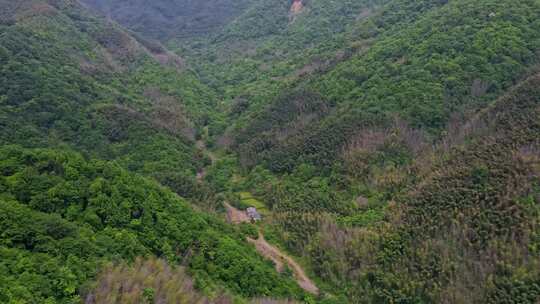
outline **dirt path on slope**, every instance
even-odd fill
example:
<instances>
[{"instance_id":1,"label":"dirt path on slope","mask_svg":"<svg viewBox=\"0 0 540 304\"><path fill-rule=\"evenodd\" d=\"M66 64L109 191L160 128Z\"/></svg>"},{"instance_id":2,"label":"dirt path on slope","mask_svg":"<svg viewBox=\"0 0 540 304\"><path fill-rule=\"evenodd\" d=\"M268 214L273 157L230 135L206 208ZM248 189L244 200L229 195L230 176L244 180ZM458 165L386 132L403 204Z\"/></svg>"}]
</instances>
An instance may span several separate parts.
<instances>
[{"instance_id":1,"label":"dirt path on slope","mask_svg":"<svg viewBox=\"0 0 540 304\"><path fill-rule=\"evenodd\" d=\"M196 143L196 147L203 152L203 154L209 157L211 161L211 165L215 164L216 163L218 159L216 155L207 149L206 143L202 140L198 140ZM202 168L199 172L197 172L196 178L198 182L202 182L207 173L206 168Z\"/></svg>"},{"instance_id":2,"label":"dirt path on slope","mask_svg":"<svg viewBox=\"0 0 540 304\"><path fill-rule=\"evenodd\" d=\"M214 164L217 160L218 159L216 155L207 148L206 143L202 140L198 140L196 143L196 147L202 151L206 155L211 159L212 164Z\"/></svg>"},{"instance_id":3,"label":"dirt path on slope","mask_svg":"<svg viewBox=\"0 0 540 304\"><path fill-rule=\"evenodd\" d=\"M315 295L319 295L319 289L309 278L299 264L290 257L283 253L277 248L268 243L261 232L259 230L259 236L256 240L248 237L247 241L255 245L257 251L264 257L273 261L278 272L283 272L285 263L293 273L293 275L299 286L306 291ZM247 213L232 206L227 202L223 202L226 212L228 221L233 224L250 223L251 220ZM212 156L209 152L209 157L212 158ZM204 143L202 143L202 144L204 148Z\"/></svg>"},{"instance_id":4,"label":"dirt path on slope","mask_svg":"<svg viewBox=\"0 0 540 304\"><path fill-rule=\"evenodd\" d=\"M266 241L261 233L259 233L259 237L257 240L248 238L248 242L254 244L258 252L265 257L271 260L275 263L276 269L279 273L284 269L285 262L290 269L291 269L296 280L300 287L306 291L313 294L318 295L319 290L313 282L309 278L305 273L298 263L297 263L291 258L283 253L277 248L273 246Z\"/></svg>"},{"instance_id":5,"label":"dirt path on slope","mask_svg":"<svg viewBox=\"0 0 540 304\"><path fill-rule=\"evenodd\" d=\"M224 205L226 209L227 213L227 217L228 221L234 224L238 224L246 222L249 223L250 219L246 213L246 212L237 209L230 205L229 203L225 202Z\"/></svg>"}]
</instances>

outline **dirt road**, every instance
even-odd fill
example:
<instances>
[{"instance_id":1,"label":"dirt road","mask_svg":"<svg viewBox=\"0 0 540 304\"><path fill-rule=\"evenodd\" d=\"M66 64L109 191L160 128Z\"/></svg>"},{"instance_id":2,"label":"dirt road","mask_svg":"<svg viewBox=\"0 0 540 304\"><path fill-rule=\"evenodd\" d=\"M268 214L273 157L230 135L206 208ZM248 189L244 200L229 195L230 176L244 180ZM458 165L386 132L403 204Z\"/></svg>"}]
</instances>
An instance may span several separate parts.
<instances>
[{"instance_id":1,"label":"dirt road","mask_svg":"<svg viewBox=\"0 0 540 304\"><path fill-rule=\"evenodd\" d=\"M276 269L279 272L283 271L285 263L291 269L296 280L300 287L309 292L316 295L319 293L319 289L316 286L308 277L300 266L291 258L283 253L277 248L273 246L266 241L260 232L258 240L247 238L250 243L254 244L258 252L265 257L271 260L275 263Z\"/></svg>"},{"instance_id":2,"label":"dirt road","mask_svg":"<svg viewBox=\"0 0 540 304\"><path fill-rule=\"evenodd\" d=\"M224 205L226 209L227 213L227 217L228 221L234 224L238 224L246 222L249 223L250 219L245 211L239 210L230 205L229 203L225 202Z\"/></svg>"},{"instance_id":3,"label":"dirt road","mask_svg":"<svg viewBox=\"0 0 540 304\"><path fill-rule=\"evenodd\" d=\"M283 253L277 248L268 243L260 231L258 239L247 238L248 242L254 244L258 252L263 256L273 261L278 272L283 272L285 264L292 271L295 279L301 288L310 293L318 295L319 291L317 287L309 278L305 273L301 266L290 257ZM232 206L229 203L223 202L227 212L227 217L228 221L234 224L238 224L246 222L250 222L250 219L246 212L238 209Z\"/></svg>"}]
</instances>

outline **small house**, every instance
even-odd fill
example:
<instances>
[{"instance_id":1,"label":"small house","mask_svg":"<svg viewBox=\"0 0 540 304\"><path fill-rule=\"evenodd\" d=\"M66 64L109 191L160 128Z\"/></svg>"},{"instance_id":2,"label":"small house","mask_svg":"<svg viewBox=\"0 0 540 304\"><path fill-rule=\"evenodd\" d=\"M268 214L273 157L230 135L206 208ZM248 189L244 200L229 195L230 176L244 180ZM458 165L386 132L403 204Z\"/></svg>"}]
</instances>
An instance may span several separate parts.
<instances>
[{"instance_id":1,"label":"small house","mask_svg":"<svg viewBox=\"0 0 540 304\"><path fill-rule=\"evenodd\" d=\"M246 210L246 212L248 216L251 220L252 221L259 221L262 219L261 215L260 215L255 207L248 207Z\"/></svg>"}]
</instances>

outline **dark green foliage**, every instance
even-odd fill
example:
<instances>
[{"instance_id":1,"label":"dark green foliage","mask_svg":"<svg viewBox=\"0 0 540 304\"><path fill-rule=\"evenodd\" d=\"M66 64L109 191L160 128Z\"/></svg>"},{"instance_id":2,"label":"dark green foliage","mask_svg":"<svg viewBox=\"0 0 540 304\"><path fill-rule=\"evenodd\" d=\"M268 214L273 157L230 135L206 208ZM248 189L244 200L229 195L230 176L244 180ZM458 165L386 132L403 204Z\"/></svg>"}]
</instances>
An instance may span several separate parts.
<instances>
[{"instance_id":1,"label":"dark green foliage","mask_svg":"<svg viewBox=\"0 0 540 304\"><path fill-rule=\"evenodd\" d=\"M276 181L245 184L268 190L261 195L274 209L273 223L280 239L293 252L309 259L313 271L326 282L342 290L351 302L367 302L438 303L446 299L456 303L512 302L533 303L538 300L539 209L538 180L540 166L538 134L540 134L539 77L535 75L526 80L450 134L437 148L416 154L407 141L400 141L410 133L404 125L390 137L368 137L374 144L361 146L374 168L395 168L388 171L371 170L366 181L345 170L345 179L351 179L343 192L334 171L330 174L305 164L298 165L292 174L285 174ZM420 176L405 179L404 184L393 189L377 183L379 179L392 174L396 170ZM373 188L353 190L349 187L359 182L369 182ZM255 180L268 173L258 166L251 174ZM341 216L335 217L324 212L340 212ZM387 134L376 130L371 135ZM358 206L352 205L353 197Z\"/></svg>"},{"instance_id":2,"label":"dark green foliage","mask_svg":"<svg viewBox=\"0 0 540 304\"><path fill-rule=\"evenodd\" d=\"M332 165L351 138L364 130L366 125L384 126L394 116L400 117L413 127L424 129L434 137L442 135L451 115L483 106L501 94L527 73L528 67L538 62L540 39L538 32L540 8L536 1L520 1L517 6L514 1L453 1L449 2L431 1L392 1L367 21L359 24L357 29L364 29L372 23L377 24L378 34L373 34L367 50L335 65L330 71L309 77L298 85L283 87L286 93L276 94L275 107L253 108L256 114L250 117L247 124L242 124L237 140L241 143L239 152L250 160L256 154L258 161L265 160L274 171L290 171L297 164L305 161L324 166ZM306 110L291 118L297 111L290 111L275 119L275 108L291 109L299 101L290 92L308 92L307 96L317 96L315 101L308 100ZM306 116L315 112L315 119L307 120ZM411 19L415 14L422 14L419 18ZM285 121L286 126L273 124ZM267 126L261 134L261 126ZM310 109L310 104L318 110Z\"/></svg>"},{"instance_id":3,"label":"dark green foliage","mask_svg":"<svg viewBox=\"0 0 540 304\"><path fill-rule=\"evenodd\" d=\"M206 294L233 293L237 298L277 296L315 301L314 297L304 295L287 272L279 274L244 241L247 236L256 238L260 228L266 238L295 253L322 291L321 303L537 303L540 296L540 141L540 79L536 71L540 52L540 4L535 0L416 0L303 0L303 10L293 15L290 0L199 1L153 2L88 0L139 34L133 34L87 12L76 0L0 1L0 215L0 302L78 303L94 287L90 283L107 262L131 263L135 258L153 256L186 266L196 288ZM263 214L263 221L234 228L211 216L196 212L170 190L190 199L200 207L220 212L224 201L241 208L256 205ZM148 289L139 295L149 301L164 290ZM145 35L157 38L183 55L182 59ZM15 143L26 147L55 149L31 150L6 145ZM183 39L203 32L197 39Z\"/></svg>"},{"instance_id":4,"label":"dark green foliage","mask_svg":"<svg viewBox=\"0 0 540 304\"><path fill-rule=\"evenodd\" d=\"M493 291L487 298L487 303L509 304L514 303L535 303L540 297L540 277L535 280L531 279L527 279L523 280L515 278L508 278L504 277L495 281Z\"/></svg>"},{"instance_id":5,"label":"dark green foliage","mask_svg":"<svg viewBox=\"0 0 540 304\"><path fill-rule=\"evenodd\" d=\"M83 0L83 2L106 15L110 16L123 25L146 36L161 40L195 38L201 35L207 34L218 29L244 11L249 4L257 2L253 0L229 1L173 1L156 1L152 2L125 0Z\"/></svg>"},{"instance_id":6,"label":"dark green foliage","mask_svg":"<svg viewBox=\"0 0 540 304\"><path fill-rule=\"evenodd\" d=\"M178 48L200 73L202 80L218 90L228 99L242 98L249 101L249 109L243 113L248 114L260 111L271 99L277 96L298 78L326 69L342 57L335 52L344 50L347 57L357 51L355 47L347 47L353 39L344 35L349 32L351 25L361 22L365 17L371 15L377 6L389 1L384 0L338 1L309 0L305 1L305 10L294 18L290 13L291 0L278 1L256 1L243 13L221 31L215 32L212 39L180 44ZM240 119L234 123L243 128L252 118L247 115L241 115Z\"/></svg>"},{"instance_id":7,"label":"dark green foliage","mask_svg":"<svg viewBox=\"0 0 540 304\"><path fill-rule=\"evenodd\" d=\"M538 5L533 1L522 2L516 7L513 2L487 1L481 2L455 1L430 12L409 27L399 30L399 38L391 31L375 45L371 49L365 56L355 58L330 73L322 84L330 99L335 100L348 100L357 103L361 102L364 107L376 106L399 112L415 126L424 126L428 128L439 128L444 125L445 111L452 110L461 104L473 102L480 97L492 98L501 88L509 87L525 66L535 62L535 51L539 45L538 33L534 29L537 25ZM485 83L485 89L476 86L481 86ZM429 106L422 105L427 102Z\"/></svg>"},{"instance_id":8,"label":"dark green foliage","mask_svg":"<svg viewBox=\"0 0 540 304\"><path fill-rule=\"evenodd\" d=\"M56 146L67 146L87 154L104 159L117 160L126 168L154 177L184 196L191 196L196 190L194 175L203 165L203 157L196 149L193 141L198 129L212 116L210 109L215 99L214 94L198 81L192 72L179 70L174 66L163 66L153 59L149 51L123 30L112 24L89 14L79 5L72 2L23 1L15 13L28 16L20 19L14 24L0 29L1 58L0 75L0 141L33 147ZM39 14L42 10L50 11L49 15Z\"/></svg>"},{"instance_id":9,"label":"dark green foliage","mask_svg":"<svg viewBox=\"0 0 540 304\"><path fill-rule=\"evenodd\" d=\"M474 139L470 144L451 152L448 161L443 161L435 171L440 173L421 189L419 196L413 195L410 202L412 209L410 221L411 226L421 225L419 231L430 234L442 225L450 225L445 219L471 216L467 223L472 231L469 233L470 241L483 243L492 237L501 235L519 237L523 222L532 215L530 210L525 209L525 205L516 205L515 200L531 190L531 176L538 174L534 157L534 148L531 155L527 155L527 147L537 147L540 130L540 123L538 111L540 102L538 84L539 76L534 76L512 91L472 123L479 129L471 131L481 133L490 132L494 135ZM454 214L451 218L449 214Z\"/></svg>"},{"instance_id":10,"label":"dark green foliage","mask_svg":"<svg viewBox=\"0 0 540 304\"><path fill-rule=\"evenodd\" d=\"M350 212L353 207L351 204L347 204L341 195L331 189L330 181L326 178L318 177L317 178L315 168L308 165L302 165L295 170L290 176L284 176L280 182L273 186L266 200L275 211L327 212L344 213Z\"/></svg>"},{"instance_id":11,"label":"dark green foliage","mask_svg":"<svg viewBox=\"0 0 540 304\"><path fill-rule=\"evenodd\" d=\"M204 178L214 192L218 193L220 192L224 192L231 189L232 185L232 180L234 176L237 166L235 158L225 158L215 163L208 171Z\"/></svg>"}]
</instances>

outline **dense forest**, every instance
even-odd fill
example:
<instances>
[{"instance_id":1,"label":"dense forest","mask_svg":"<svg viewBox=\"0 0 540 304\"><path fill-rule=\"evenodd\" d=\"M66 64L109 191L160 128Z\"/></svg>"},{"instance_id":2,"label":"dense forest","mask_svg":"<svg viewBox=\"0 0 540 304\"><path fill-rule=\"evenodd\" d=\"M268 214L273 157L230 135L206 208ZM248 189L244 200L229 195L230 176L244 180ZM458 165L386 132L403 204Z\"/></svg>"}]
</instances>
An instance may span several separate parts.
<instances>
[{"instance_id":1,"label":"dense forest","mask_svg":"<svg viewBox=\"0 0 540 304\"><path fill-rule=\"evenodd\" d=\"M131 0L0 0L0 303L325 303L538 303L540 299L540 2L536 0L271 0L147 1ZM263 220L249 219L248 207L255 207Z\"/></svg>"},{"instance_id":2,"label":"dense forest","mask_svg":"<svg viewBox=\"0 0 540 304\"><path fill-rule=\"evenodd\" d=\"M96 273L104 262L122 259L132 260L139 256L156 255L174 262L182 262L190 269L197 287L203 290L215 288L219 282L239 295L250 296L271 294L283 296L302 295L290 278L279 275L242 240L241 231L237 231L216 219L194 211L188 207L187 203L169 190L148 179L131 174L115 164L97 160L86 160L79 154L72 152L60 152L53 150L28 150L8 146L1 149L2 195L0 199L2 235L2 301L38 303L57 300L61 303L75 303L80 300L77 289Z\"/></svg>"}]
</instances>

